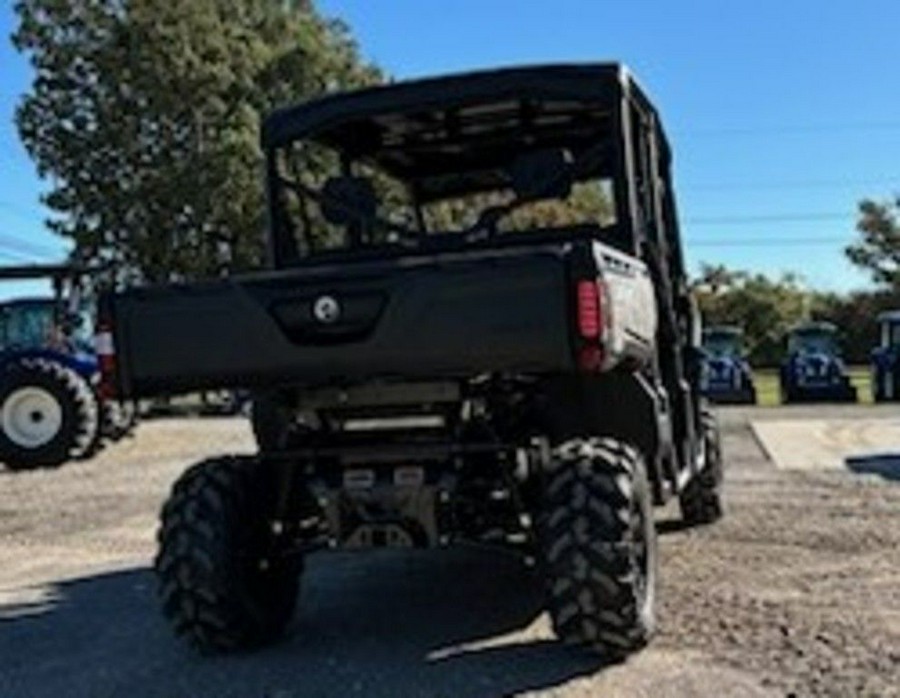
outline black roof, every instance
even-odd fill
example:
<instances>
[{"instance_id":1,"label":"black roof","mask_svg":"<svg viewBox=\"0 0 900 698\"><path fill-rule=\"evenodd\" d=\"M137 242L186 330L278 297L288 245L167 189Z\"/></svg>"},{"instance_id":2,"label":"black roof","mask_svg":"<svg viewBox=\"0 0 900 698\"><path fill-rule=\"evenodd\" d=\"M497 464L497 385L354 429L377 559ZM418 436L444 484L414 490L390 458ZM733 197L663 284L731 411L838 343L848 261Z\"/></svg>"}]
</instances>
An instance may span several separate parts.
<instances>
[{"instance_id":1,"label":"black roof","mask_svg":"<svg viewBox=\"0 0 900 698\"><path fill-rule=\"evenodd\" d=\"M562 64L504 68L398 82L330 95L274 111L263 122L261 140L265 150L296 140L311 132L345 121L360 121L375 115L411 111L427 112L431 108L439 109L507 98L517 100L529 97L540 100L585 102L594 101L612 105L622 90L632 90L652 110L651 106L625 67L618 63L593 63L589 64Z\"/></svg>"},{"instance_id":2,"label":"black roof","mask_svg":"<svg viewBox=\"0 0 900 698\"><path fill-rule=\"evenodd\" d=\"M555 65L498 69L395 83L336 94L274 112L263 123L262 142L266 150L307 138L355 158L362 158L402 181L415 182L417 198L424 201L503 186L506 176L503 166L522 153L532 149L564 148L572 152L593 152L593 171L585 170L584 178L601 175L612 140L616 137L623 92L633 95L649 113L654 110L624 66L613 64ZM669 154L660 128L664 157Z\"/></svg>"}]
</instances>

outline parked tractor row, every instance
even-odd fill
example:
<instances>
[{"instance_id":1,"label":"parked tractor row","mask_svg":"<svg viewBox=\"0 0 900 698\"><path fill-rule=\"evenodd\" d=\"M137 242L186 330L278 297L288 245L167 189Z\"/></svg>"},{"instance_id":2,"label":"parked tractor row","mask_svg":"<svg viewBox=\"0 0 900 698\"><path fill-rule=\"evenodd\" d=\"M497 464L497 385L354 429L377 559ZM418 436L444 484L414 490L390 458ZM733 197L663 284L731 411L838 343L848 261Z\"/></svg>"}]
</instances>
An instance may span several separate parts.
<instances>
[{"instance_id":1,"label":"parked tractor row","mask_svg":"<svg viewBox=\"0 0 900 698\"><path fill-rule=\"evenodd\" d=\"M837 326L827 322L806 322L792 328L786 337L787 353L779 369L780 398L783 404L803 402L857 402L857 389L852 384L839 347ZM757 392L749 362L742 329L736 326L715 326L703 330L704 359L701 378L701 387L707 397L718 404L756 404ZM878 316L880 343L872 352L872 392L874 402L900 400L900 311L891 311Z\"/></svg>"},{"instance_id":2,"label":"parked tractor row","mask_svg":"<svg viewBox=\"0 0 900 698\"><path fill-rule=\"evenodd\" d=\"M0 281L50 280L53 288L53 295L15 299L0 304L0 462L12 471L43 467L56 467L70 460L89 457L107 440L116 440L129 433L135 424L136 414L133 403L103 398L98 389L100 367L94 344L93 311L83 296L85 271L67 265L10 267L0 269Z\"/></svg>"}]
</instances>

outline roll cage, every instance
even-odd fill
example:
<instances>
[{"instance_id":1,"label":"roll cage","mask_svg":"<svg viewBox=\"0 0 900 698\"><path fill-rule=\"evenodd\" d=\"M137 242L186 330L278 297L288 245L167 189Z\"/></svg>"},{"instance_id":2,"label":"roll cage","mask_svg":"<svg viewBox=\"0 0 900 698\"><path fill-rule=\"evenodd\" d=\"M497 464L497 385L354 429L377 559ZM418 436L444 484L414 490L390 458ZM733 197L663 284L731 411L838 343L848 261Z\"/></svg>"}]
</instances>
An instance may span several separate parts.
<instances>
[{"instance_id":1,"label":"roll cage","mask_svg":"<svg viewBox=\"0 0 900 698\"><path fill-rule=\"evenodd\" d=\"M601 171L611 181L616 223L603 233L604 241L649 263L667 287L683 285L685 277L674 198L670 182L671 154L656 112L628 70L617 63L510 68L390 84L327 97L276 111L264 121L261 138L267 164L271 265L278 269L298 264L300 255L282 202L284 179L278 167L280 153L300 140L340 149L348 174L350 159L368 162L404 182L417 205L456 195L479 192L503 184L500 166L524 151L564 147L581 154L593 152L593 172ZM596 226L576 226L572 229L539 231L537 237L597 237ZM442 236L446 245L468 246L478 241Z\"/></svg>"}]
</instances>

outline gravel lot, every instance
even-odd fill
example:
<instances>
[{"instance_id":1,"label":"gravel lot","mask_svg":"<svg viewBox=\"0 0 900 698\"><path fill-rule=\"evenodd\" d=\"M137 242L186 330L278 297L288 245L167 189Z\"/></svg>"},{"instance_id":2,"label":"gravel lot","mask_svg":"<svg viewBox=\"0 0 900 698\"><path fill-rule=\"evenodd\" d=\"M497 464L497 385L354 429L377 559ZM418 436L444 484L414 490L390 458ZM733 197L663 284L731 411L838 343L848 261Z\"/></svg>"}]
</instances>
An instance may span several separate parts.
<instances>
[{"instance_id":1,"label":"gravel lot","mask_svg":"<svg viewBox=\"0 0 900 698\"><path fill-rule=\"evenodd\" d=\"M286 642L253 654L203 659L173 640L157 612L150 563L157 510L170 484L188 463L213 453L251 450L248 428L241 420L161 420L143 424L134 438L109 448L94 459L53 472L0 473L0 695L4 698L106 696L299 698L309 696L434 696L482 698L517 695L552 696L900 696L900 480L900 468L885 467L863 476L844 470L784 470L768 462L750 427L750 420L895 417L895 408L807 408L728 409L721 412L727 461L727 518L713 527L681 531L675 510L660 511L662 562L660 633L650 648L621 665L606 667L552 642L537 586L517 562L496 553L462 549L443 554L335 554L312 559L296 621Z\"/></svg>"}]
</instances>

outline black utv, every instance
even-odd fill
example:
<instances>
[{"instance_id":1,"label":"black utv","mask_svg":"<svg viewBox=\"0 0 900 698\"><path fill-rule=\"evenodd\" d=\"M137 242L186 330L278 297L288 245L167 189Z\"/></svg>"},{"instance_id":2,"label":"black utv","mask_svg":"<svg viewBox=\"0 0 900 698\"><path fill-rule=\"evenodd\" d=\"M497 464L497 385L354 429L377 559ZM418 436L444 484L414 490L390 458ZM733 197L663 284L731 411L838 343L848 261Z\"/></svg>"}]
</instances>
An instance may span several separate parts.
<instances>
[{"instance_id":1,"label":"black utv","mask_svg":"<svg viewBox=\"0 0 900 698\"><path fill-rule=\"evenodd\" d=\"M269 271L205 283L135 289L107 298L104 316L106 379L125 397L219 388L252 388L259 455L223 456L194 465L180 478L163 510L156 563L165 614L178 632L205 650L254 646L276 637L292 617L305 556L327 548L438 547L470 542L510 546L537 560L558 637L612 657L641 647L654 632L658 558L653 507L678 496L685 520L695 525L719 518L722 469L717 428L699 395L699 328L685 273L670 171L670 152L657 113L632 77L619 65L565 65L500 70L398 83L335 95L275 112L265 122L261 140L267 163L271 264Z\"/></svg>"}]
</instances>

